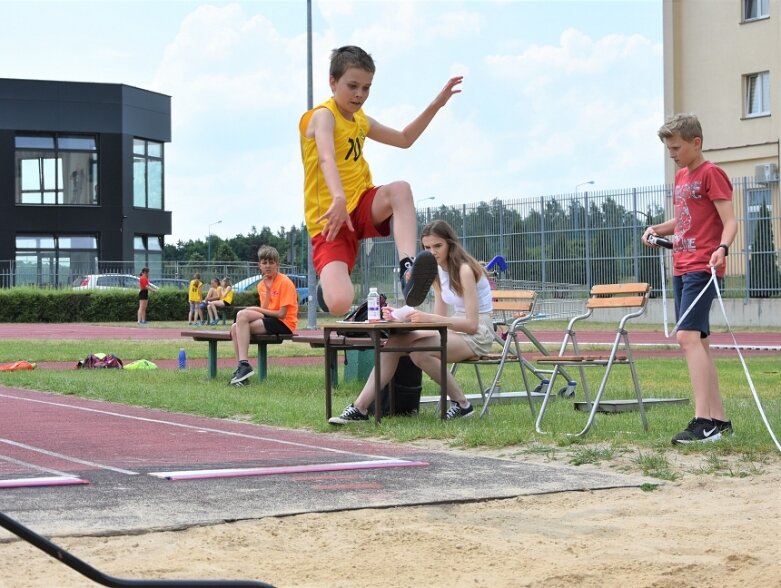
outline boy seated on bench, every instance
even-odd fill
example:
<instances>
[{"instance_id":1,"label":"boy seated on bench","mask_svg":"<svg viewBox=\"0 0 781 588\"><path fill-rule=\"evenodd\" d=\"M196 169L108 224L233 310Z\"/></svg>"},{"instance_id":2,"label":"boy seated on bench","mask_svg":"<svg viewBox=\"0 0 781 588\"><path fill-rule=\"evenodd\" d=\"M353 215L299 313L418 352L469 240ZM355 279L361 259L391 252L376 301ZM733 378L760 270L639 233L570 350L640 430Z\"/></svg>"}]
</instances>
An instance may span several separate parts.
<instances>
[{"instance_id":1,"label":"boy seated on bench","mask_svg":"<svg viewBox=\"0 0 781 588\"><path fill-rule=\"evenodd\" d=\"M254 372L248 360L248 353L251 336L267 334L292 334L297 328L298 294L294 283L290 278L279 272L279 252L272 246L261 246L258 251L258 266L263 277L257 285L260 306L242 309L237 313L235 322L231 327L231 337L238 365L228 384L240 387L246 385Z\"/></svg>"}]
</instances>

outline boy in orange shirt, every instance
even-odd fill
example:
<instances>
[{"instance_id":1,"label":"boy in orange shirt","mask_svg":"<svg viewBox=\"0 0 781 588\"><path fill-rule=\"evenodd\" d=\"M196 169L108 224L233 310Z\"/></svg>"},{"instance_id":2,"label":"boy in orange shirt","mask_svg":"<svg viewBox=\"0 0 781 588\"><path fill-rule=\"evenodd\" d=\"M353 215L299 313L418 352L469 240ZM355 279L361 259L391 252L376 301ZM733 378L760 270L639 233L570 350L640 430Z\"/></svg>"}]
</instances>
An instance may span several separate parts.
<instances>
[{"instance_id":1,"label":"boy in orange shirt","mask_svg":"<svg viewBox=\"0 0 781 588\"><path fill-rule=\"evenodd\" d=\"M279 252L272 246L261 246L258 251L258 264L262 277L258 285L258 291L260 306L243 309L237 313L236 320L230 329L235 354L238 360L238 365L230 380L229 384L237 386L247 385L249 378L255 373L248 360L249 342L252 334L291 334L297 329L298 297L295 285L290 278L279 272Z\"/></svg>"}]
</instances>

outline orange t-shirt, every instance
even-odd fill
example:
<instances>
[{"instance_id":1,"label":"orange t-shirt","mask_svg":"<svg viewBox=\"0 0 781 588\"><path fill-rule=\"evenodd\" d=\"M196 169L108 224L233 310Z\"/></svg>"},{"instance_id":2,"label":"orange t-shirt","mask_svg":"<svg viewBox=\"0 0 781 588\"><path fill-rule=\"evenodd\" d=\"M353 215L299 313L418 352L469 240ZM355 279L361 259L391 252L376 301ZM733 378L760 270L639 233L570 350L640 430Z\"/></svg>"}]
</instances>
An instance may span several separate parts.
<instances>
[{"instance_id":1,"label":"orange t-shirt","mask_svg":"<svg viewBox=\"0 0 781 588\"><path fill-rule=\"evenodd\" d=\"M281 309L286 306L287 310L286 317L279 319L294 333L297 327L298 301L298 296L295 285L289 277L279 272L272 282L271 288L267 290L265 284L265 280L261 280L257 285L261 309L265 308L276 311Z\"/></svg>"}]
</instances>

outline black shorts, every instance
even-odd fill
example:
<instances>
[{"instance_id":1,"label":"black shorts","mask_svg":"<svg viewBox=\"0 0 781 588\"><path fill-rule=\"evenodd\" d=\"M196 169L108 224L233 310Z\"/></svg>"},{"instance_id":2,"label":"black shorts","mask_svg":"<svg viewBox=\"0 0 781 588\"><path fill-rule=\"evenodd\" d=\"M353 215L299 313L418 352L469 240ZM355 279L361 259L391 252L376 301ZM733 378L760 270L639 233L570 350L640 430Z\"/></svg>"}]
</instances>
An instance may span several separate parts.
<instances>
[{"instance_id":1,"label":"black shorts","mask_svg":"<svg viewBox=\"0 0 781 588\"><path fill-rule=\"evenodd\" d=\"M279 319L275 317L265 317L261 320L263 320L265 330L269 334L292 334L288 326Z\"/></svg>"},{"instance_id":2,"label":"black shorts","mask_svg":"<svg viewBox=\"0 0 781 588\"><path fill-rule=\"evenodd\" d=\"M144 290L140 290L138 298L140 299L138 300L148 300L148 298L149 294L147 289L142 289Z\"/></svg>"}]
</instances>

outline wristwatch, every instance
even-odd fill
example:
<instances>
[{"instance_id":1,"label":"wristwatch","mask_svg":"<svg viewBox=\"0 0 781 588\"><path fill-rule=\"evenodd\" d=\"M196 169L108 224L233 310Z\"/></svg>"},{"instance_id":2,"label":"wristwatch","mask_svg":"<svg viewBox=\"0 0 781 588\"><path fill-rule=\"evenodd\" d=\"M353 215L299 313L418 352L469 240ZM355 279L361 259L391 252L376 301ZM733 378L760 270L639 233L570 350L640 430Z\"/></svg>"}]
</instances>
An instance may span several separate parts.
<instances>
[{"instance_id":1,"label":"wristwatch","mask_svg":"<svg viewBox=\"0 0 781 588\"><path fill-rule=\"evenodd\" d=\"M725 257L729 255L729 246L726 244L721 244L720 243L719 248L723 248L725 252Z\"/></svg>"}]
</instances>

